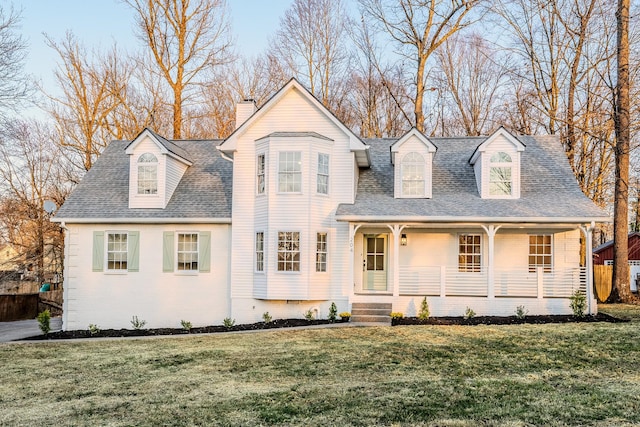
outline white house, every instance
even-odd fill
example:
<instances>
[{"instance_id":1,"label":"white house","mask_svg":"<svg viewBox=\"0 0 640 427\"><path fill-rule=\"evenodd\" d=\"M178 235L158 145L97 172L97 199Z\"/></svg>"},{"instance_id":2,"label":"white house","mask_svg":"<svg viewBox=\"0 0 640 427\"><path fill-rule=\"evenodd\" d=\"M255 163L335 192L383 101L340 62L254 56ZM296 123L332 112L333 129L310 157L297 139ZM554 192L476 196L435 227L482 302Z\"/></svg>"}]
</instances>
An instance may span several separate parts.
<instances>
[{"instance_id":1,"label":"white house","mask_svg":"<svg viewBox=\"0 0 640 427\"><path fill-rule=\"evenodd\" d=\"M63 329L85 329L92 323L104 328L130 327L132 315L147 321L147 327L179 327L182 319L197 325L220 325L226 317L241 323L259 322L266 311L276 318L302 317L307 310L325 318L333 301L340 311L356 311L361 303L384 303L385 310L413 315L426 295L433 316L462 315L468 306L479 315L512 315L521 304L532 314L571 313L568 298L577 288L587 293L590 313L597 311L592 291L590 257L581 264L581 238L590 247L594 222L609 221L609 217L582 194L556 136L516 136L501 128L488 137L428 138L415 129L396 139L360 139L294 79L289 82L258 110L252 101L238 104L236 131L224 141L170 141L146 129L131 142L113 141L53 218L66 230Z\"/></svg>"}]
</instances>

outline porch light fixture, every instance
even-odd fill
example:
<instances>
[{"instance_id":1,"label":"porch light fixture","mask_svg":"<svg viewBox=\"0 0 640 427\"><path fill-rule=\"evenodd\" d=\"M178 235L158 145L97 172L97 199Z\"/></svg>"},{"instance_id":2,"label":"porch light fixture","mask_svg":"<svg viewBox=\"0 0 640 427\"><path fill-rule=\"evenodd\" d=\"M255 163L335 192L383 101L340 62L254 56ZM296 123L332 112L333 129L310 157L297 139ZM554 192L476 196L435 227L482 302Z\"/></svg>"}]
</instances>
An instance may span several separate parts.
<instances>
[{"instance_id":1,"label":"porch light fixture","mask_svg":"<svg viewBox=\"0 0 640 427\"><path fill-rule=\"evenodd\" d=\"M400 242L401 246L407 246L407 235L405 234L401 234L401 237Z\"/></svg>"}]
</instances>

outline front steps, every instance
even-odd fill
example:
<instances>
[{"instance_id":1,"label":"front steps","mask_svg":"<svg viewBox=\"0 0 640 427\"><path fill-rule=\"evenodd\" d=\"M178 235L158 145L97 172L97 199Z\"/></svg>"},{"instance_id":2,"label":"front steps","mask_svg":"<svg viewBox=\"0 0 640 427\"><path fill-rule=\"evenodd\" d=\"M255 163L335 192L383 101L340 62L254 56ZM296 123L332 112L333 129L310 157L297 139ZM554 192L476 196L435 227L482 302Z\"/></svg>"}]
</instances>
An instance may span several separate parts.
<instances>
[{"instance_id":1,"label":"front steps","mask_svg":"<svg viewBox=\"0 0 640 427\"><path fill-rule=\"evenodd\" d=\"M383 325L391 325L391 319L392 303L356 303L352 303L351 318L351 323L373 323Z\"/></svg>"}]
</instances>

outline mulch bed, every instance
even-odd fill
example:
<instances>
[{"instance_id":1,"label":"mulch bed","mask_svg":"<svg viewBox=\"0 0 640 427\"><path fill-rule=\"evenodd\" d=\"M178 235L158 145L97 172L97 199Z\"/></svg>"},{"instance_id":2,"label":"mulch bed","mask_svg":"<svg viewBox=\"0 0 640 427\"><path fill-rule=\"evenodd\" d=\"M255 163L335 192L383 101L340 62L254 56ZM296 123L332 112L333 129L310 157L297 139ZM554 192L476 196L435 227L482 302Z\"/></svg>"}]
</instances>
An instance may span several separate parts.
<instances>
[{"instance_id":1,"label":"mulch bed","mask_svg":"<svg viewBox=\"0 0 640 427\"><path fill-rule=\"evenodd\" d=\"M457 317L434 317L426 319L420 319L416 317L408 317L392 320L392 326L403 325L499 325L522 324L572 323L573 322L609 322L613 323L624 322L629 322L629 319L620 319L601 312L596 315L588 315L581 317L577 317L573 315L547 315L525 316L523 319L516 316L475 316L471 318Z\"/></svg>"},{"instance_id":2,"label":"mulch bed","mask_svg":"<svg viewBox=\"0 0 640 427\"><path fill-rule=\"evenodd\" d=\"M179 335L241 331L270 329L329 324L333 323L328 320L284 319L279 319L267 323L263 322L237 325L226 327L222 325L201 327L194 327L189 332L181 328L133 329L104 329L92 334L87 330L62 331L26 338L24 340L56 340L90 338L106 338ZM515 316L476 316L472 318L456 317L432 317L424 320L416 317L408 317L392 320L392 326L405 325L493 325L526 324L562 323L579 322L628 322L628 319L621 319L602 313L592 316L577 317L572 315L527 316L521 319ZM334 323L345 322L342 320L338 320Z\"/></svg>"},{"instance_id":3,"label":"mulch bed","mask_svg":"<svg viewBox=\"0 0 640 427\"><path fill-rule=\"evenodd\" d=\"M329 324L333 322L326 320L285 319L278 319L267 323L263 322L251 324L243 324L227 327L223 325L200 327L195 327L187 331L182 328L131 329L101 329L97 332L93 334L88 330L84 330L62 331L52 332L47 335L42 335L26 338L23 340L55 340L89 338L106 338L129 337L196 334L241 331L269 329L316 325ZM337 320L333 323L341 323L343 320Z\"/></svg>"}]
</instances>

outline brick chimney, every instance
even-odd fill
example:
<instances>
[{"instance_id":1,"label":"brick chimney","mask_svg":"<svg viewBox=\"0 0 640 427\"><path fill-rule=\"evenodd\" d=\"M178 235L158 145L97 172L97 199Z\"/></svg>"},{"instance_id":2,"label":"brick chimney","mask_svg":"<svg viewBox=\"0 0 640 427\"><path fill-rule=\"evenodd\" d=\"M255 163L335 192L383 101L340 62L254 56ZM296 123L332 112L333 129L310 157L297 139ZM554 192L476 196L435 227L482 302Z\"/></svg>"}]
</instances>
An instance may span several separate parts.
<instances>
[{"instance_id":1,"label":"brick chimney","mask_svg":"<svg viewBox=\"0 0 640 427\"><path fill-rule=\"evenodd\" d=\"M236 118L235 125L236 129L242 125L257 109L256 105L255 100L251 99L245 99L238 103L236 107Z\"/></svg>"}]
</instances>

